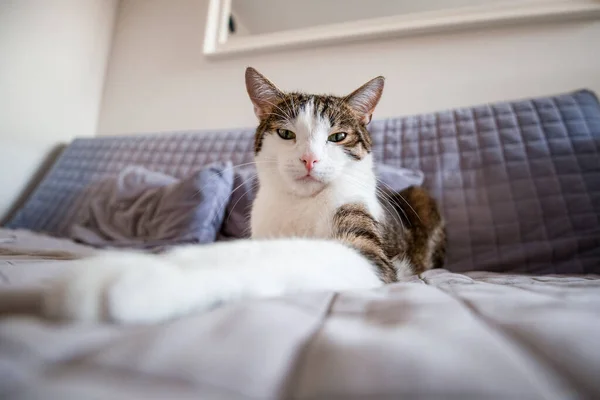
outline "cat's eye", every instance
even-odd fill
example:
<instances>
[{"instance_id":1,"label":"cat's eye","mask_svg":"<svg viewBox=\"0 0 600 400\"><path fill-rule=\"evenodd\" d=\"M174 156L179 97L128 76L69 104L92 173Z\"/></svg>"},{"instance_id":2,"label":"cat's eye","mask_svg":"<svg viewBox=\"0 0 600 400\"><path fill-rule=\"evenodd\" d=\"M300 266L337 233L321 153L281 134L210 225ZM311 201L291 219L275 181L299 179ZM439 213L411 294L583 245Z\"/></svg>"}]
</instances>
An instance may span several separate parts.
<instances>
[{"instance_id":1,"label":"cat's eye","mask_svg":"<svg viewBox=\"0 0 600 400\"><path fill-rule=\"evenodd\" d=\"M347 136L347 133L343 132L339 132L330 135L327 140L330 142L340 142L344 140Z\"/></svg>"},{"instance_id":2,"label":"cat's eye","mask_svg":"<svg viewBox=\"0 0 600 400\"><path fill-rule=\"evenodd\" d=\"M287 140L291 140L296 138L296 137L295 133L289 130L285 129L277 129L276 131L277 133L282 139Z\"/></svg>"}]
</instances>

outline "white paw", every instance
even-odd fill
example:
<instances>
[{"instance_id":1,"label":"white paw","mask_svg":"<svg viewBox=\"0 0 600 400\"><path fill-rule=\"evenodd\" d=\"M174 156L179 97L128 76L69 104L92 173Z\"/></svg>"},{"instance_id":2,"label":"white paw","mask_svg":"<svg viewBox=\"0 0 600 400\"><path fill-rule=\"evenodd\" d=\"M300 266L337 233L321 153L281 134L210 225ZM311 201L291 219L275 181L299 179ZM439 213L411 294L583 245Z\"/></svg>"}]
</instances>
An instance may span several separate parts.
<instances>
[{"instance_id":1,"label":"white paw","mask_svg":"<svg viewBox=\"0 0 600 400\"><path fill-rule=\"evenodd\" d=\"M181 268L155 255L124 253L112 253L88 259L74 262L68 274L52 285L45 293L43 304L45 315L52 318L86 321L110 321L124 323L148 323L164 321L195 309L210 306L209 299L199 295L200 286L190 294L190 283Z\"/></svg>"}]
</instances>

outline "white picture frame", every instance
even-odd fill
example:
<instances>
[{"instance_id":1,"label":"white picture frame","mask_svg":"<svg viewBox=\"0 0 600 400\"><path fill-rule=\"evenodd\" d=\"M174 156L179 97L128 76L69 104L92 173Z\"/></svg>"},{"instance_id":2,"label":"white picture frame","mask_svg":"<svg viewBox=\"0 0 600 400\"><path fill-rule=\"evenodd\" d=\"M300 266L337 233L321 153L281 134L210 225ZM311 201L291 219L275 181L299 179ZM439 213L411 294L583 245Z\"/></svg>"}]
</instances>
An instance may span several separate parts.
<instances>
[{"instance_id":1,"label":"white picture frame","mask_svg":"<svg viewBox=\"0 0 600 400\"><path fill-rule=\"evenodd\" d=\"M416 13L320 26L303 29L229 38L228 24L232 0L209 0L203 51L205 57L218 58L244 54L340 43L426 34L486 27L495 27L507 25L576 20L595 19L600 18L600 0L523 0L482 6Z\"/></svg>"}]
</instances>

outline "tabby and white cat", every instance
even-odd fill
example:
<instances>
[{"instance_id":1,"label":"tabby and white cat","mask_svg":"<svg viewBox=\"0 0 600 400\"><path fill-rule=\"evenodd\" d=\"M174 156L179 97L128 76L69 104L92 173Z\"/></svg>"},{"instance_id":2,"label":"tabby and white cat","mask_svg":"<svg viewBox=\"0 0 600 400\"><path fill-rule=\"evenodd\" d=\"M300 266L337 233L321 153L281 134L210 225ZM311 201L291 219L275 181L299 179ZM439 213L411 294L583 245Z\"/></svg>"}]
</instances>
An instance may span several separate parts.
<instances>
[{"instance_id":1,"label":"tabby and white cat","mask_svg":"<svg viewBox=\"0 0 600 400\"><path fill-rule=\"evenodd\" d=\"M255 157L260 187L253 205L251 219L252 239L198 246L194 245L181 246L162 254L144 254L136 252L109 252L74 262L68 273L46 291L43 304L47 316L87 321L104 320L124 323L157 322L242 298L278 296L295 292L367 289L394 282L401 277L443 265L446 240L444 225L434 201L423 189L412 187L399 193L382 192L378 189L371 151L372 142L366 127L382 94L384 79L378 76L345 97L284 93L253 68L246 69L246 86L259 122L255 137Z\"/></svg>"}]
</instances>

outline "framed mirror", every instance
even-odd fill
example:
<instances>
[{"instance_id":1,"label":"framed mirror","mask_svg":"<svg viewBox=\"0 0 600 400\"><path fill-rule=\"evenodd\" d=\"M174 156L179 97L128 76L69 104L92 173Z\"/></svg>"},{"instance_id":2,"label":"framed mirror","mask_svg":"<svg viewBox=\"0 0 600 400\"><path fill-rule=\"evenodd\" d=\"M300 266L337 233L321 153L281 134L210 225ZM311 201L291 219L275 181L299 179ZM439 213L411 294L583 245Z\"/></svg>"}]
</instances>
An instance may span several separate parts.
<instances>
[{"instance_id":1,"label":"framed mirror","mask_svg":"<svg viewBox=\"0 0 600 400\"><path fill-rule=\"evenodd\" d=\"M362 40L377 39L514 24L579 19L591 19L600 17L600 1L594 0L374 0L210 0L205 33L204 54L209 57L225 56L251 52L268 51Z\"/></svg>"}]
</instances>

